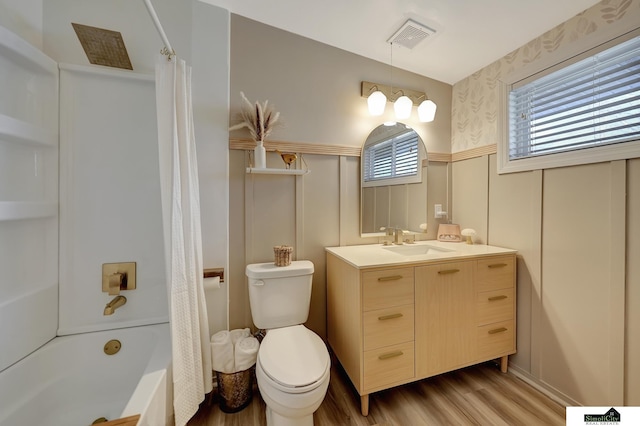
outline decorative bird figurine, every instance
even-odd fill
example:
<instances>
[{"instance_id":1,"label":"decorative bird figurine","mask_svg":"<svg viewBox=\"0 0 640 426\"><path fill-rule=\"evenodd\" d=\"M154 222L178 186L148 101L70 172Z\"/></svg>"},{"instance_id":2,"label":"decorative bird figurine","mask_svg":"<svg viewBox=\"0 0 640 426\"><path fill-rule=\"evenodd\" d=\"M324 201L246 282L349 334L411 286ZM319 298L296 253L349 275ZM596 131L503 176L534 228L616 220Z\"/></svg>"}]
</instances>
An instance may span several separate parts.
<instances>
[{"instance_id":1,"label":"decorative bird figurine","mask_svg":"<svg viewBox=\"0 0 640 426\"><path fill-rule=\"evenodd\" d=\"M291 164L297 159L297 155L292 153L283 153L276 149L276 151L281 157L285 164L287 169L289 169Z\"/></svg>"}]
</instances>

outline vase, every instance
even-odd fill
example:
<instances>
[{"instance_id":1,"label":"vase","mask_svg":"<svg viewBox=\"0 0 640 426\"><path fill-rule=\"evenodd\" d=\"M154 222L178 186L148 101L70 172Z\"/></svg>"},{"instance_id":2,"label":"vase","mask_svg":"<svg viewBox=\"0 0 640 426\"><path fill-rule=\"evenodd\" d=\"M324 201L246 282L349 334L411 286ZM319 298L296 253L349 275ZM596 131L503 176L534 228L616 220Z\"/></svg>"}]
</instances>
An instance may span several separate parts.
<instances>
[{"instance_id":1,"label":"vase","mask_svg":"<svg viewBox=\"0 0 640 426\"><path fill-rule=\"evenodd\" d=\"M256 146L254 149L254 157L255 163L254 167L257 168L262 169L266 168L266 151L263 144L262 140L256 142Z\"/></svg>"}]
</instances>

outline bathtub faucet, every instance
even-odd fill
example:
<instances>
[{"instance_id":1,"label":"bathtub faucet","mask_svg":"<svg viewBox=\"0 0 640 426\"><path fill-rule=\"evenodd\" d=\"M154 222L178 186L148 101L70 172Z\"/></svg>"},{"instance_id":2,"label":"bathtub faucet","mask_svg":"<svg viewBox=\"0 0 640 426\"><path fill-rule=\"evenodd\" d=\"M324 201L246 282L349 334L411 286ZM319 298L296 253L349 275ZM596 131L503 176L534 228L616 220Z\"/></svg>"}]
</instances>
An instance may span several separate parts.
<instances>
[{"instance_id":1,"label":"bathtub faucet","mask_svg":"<svg viewBox=\"0 0 640 426\"><path fill-rule=\"evenodd\" d=\"M123 295L118 295L108 303L105 307L103 315L112 315L115 311L118 308L124 305L127 301L126 297L122 296Z\"/></svg>"}]
</instances>

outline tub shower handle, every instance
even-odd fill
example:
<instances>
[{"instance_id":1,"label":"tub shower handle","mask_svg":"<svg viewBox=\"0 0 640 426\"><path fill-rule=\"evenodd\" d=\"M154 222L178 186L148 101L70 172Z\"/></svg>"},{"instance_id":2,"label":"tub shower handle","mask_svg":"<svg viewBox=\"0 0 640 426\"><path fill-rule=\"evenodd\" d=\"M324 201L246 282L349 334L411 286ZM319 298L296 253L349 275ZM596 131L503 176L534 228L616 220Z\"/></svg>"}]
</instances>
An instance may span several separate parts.
<instances>
[{"instance_id":1,"label":"tub shower handle","mask_svg":"<svg viewBox=\"0 0 640 426\"><path fill-rule=\"evenodd\" d=\"M126 273L116 272L109 277L109 289L108 294L114 296L119 294L121 289L126 288Z\"/></svg>"}]
</instances>

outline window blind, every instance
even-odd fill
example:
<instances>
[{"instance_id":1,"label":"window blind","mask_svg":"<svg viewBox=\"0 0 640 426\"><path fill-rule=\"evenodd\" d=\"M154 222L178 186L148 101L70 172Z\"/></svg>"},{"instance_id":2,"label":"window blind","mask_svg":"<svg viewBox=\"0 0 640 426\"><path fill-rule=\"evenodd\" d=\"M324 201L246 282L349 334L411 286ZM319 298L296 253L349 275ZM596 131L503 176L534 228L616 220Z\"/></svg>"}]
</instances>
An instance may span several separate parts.
<instances>
[{"instance_id":1,"label":"window blind","mask_svg":"<svg viewBox=\"0 0 640 426\"><path fill-rule=\"evenodd\" d=\"M364 181L367 182L398 177L416 176L418 172L418 137L416 132L410 132L379 143L375 144L365 148L363 161L364 169Z\"/></svg>"},{"instance_id":2,"label":"window blind","mask_svg":"<svg viewBox=\"0 0 640 426\"><path fill-rule=\"evenodd\" d=\"M640 36L625 42L512 90L509 95L509 158L512 160L598 146L640 140Z\"/></svg>"}]
</instances>

